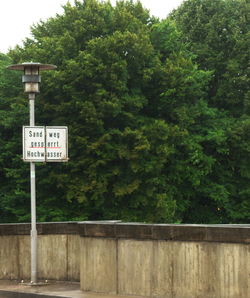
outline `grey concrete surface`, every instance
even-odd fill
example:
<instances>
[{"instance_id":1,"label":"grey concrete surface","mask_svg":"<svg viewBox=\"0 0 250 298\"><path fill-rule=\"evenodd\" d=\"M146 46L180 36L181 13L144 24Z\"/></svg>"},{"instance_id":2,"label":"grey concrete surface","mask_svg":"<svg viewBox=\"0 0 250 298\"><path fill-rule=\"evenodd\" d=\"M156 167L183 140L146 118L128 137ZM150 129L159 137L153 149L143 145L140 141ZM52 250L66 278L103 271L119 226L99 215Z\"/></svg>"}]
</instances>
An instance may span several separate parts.
<instances>
[{"instance_id":1,"label":"grey concrete surface","mask_svg":"<svg viewBox=\"0 0 250 298\"><path fill-rule=\"evenodd\" d=\"M31 294L40 294L40 297L76 297L91 298L137 297L121 295L140 295L140 297L161 298L250 298L250 225L156 225L132 223L107 222L51 223L38 224L38 279L61 280L71 282L80 282L80 284L59 283L43 287L30 288L16 284L5 284L4 288L0 289L5 296L0 298L29 298ZM0 280L28 280L30 276L30 239L29 232L30 224L0 224ZM106 294L93 294L98 292Z\"/></svg>"},{"instance_id":2,"label":"grey concrete surface","mask_svg":"<svg viewBox=\"0 0 250 298\"><path fill-rule=\"evenodd\" d=\"M50 298L54 297L54 298L58 297L71 298L138 298L137 296L110 295L100 293L86 292L82 292L80 289L80 284L76 282L73 283L69 282L50 282L46 285L38 286L32 286L24 284L20 284L19 281L12 281L0 280L0 298ZM139 298L143 297L141 295Z\"/></svg>"},{"instance_id":3,"label":"grey concrete surface","mask_svg":"<svg viewBox=\"0 0 250 298\"><path fill-rule=\"evenodd\" d=\"M80 279L79 252L80 248L80 239L79 235L54 234L52 235L38 235L38 279L64 280L78 282ZM2 236L0 233L0 279L13 280L30 279L30 235L10 235Z\"/></svg>"}]
</instances>

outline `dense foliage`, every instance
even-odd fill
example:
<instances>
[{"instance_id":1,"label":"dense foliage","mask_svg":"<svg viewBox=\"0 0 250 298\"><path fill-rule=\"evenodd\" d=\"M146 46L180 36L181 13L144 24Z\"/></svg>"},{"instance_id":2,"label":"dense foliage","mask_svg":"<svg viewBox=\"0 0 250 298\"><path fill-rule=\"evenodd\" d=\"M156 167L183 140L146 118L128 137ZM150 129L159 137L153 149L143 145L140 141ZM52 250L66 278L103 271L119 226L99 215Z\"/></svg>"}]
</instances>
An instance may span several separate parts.
<instances>
[{"instance_id":1,"label":"dense foliage","mask_svg":"<svg viewBox=\"0 0 250 298\"><path fill-rule=\"evenodd\" d=\"M33 38L26 40L23 47L17 47L6 55L0 55L0 173L1 189L0 194L1 222L29 220L29 165L21 161L21 127L28 123L28 103L23 93L19 74L11 73L5 69L8 64L29 61L56 64L59 70L53 72L43 72L41 92L36 101L36 125L67 125L69 129L69 143L70 161L66 164L37 164L37 214L40 221L99 219L120 219L130 221L163 222L193 222L197 223L248 222L250 217L249 188L250 169L249 162L249 91L247 87L249 80L249 32L247 16L248 5L243 1L224 0L188 0L167 19L160 21L149 14L139 2L121 1L114 6L109 3L95 0L85 0L66 5L62 14L32 27Z\"/></svg>"},{"instance_id":2,"label":"dense foliage","mask_svg":"<svg viewBox=\"0 0 250 298\"><path fill-rule=\"evenodd\" d=\"M185 1L181 7L172 13L171 19L175 21L177 27L183 34L183 41L196 56L195 60L199 65L201 69L213 71L213 76L210 82L207 101L209 106L218 108L226 116L221 125L217 126L217 144L212 144L211 141L204 143L204 151L216 157L216 165L210 178L222 192L216 190L218 197L217 201L223 201L219 205L220 210L226 214L225 221L250 221L250 187L249 183L250 173L249 161L250 143L249 135L250 121L250 93L249 89L250 81L250 70L249 66L250 56L250 5L248 1L242 0L213 0L194 0Z\"/></svg>"}]
</instances>

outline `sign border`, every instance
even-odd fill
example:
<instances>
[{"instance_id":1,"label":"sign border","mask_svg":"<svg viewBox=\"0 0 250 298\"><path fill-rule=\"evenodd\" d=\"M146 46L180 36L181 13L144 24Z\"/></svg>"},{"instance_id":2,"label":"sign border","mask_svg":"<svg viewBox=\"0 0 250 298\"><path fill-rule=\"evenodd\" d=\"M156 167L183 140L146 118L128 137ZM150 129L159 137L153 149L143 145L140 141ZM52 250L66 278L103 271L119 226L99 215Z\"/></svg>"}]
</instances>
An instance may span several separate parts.
<instances>
[{"instance_id":1,"label":"sign border","mask_svg":"<svg viewBox=\"0 0 250 298\"><path fill-rule=\"evenodd\" d=\"M41 162L45 163L50 162L68 162L69 159L68 154L68 127L66 126L29 126L25 125L27 126L23 126L23 143L22 145L23 149L23 153L22 158L24 162ZM44 138L45 144L45 155L44 159L39 159L33 160L25 158L25 153L27 148L25 146L25 139L26 141L25 134L25 129L29 129L27 128L36 128L43 129L45 134ZM65 135L66 140L66 144L65 148L66 152L66 158L62 159L47 159L47 139L47 128L52 129L64 129L66 132L66 137Z\"/></svg>"}]
</instances>

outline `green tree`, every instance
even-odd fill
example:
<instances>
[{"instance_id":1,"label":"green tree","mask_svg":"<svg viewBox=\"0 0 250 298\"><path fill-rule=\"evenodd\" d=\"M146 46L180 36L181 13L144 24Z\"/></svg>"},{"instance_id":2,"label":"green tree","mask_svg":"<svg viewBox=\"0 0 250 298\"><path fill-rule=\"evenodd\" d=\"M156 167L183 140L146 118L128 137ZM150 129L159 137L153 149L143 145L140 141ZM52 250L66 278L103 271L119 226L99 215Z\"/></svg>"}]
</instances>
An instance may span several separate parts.
<instances>
[{"instance_id":1,"label":"green tree","mask_svg":"<svg viewBox=\"0 0 250 298\"><path fill-rule=\"evenodd\" d=\"M249 64L250 52L249 48L250 42L250 27L249 16L250 6L248 1L242 0L190 0L184 2L178 9L173 12L171 18L175 20L178 28L183 32L183 41L189 45L190 49L196 56L196 60L201 67L206 70L212 70L214 74L209 93L209 103L216 107L229 111L232 116L238 117L247 112L248 114L249 98Z\"/></svg>"},{"instance_id":2,"label":"green tree","mask_svg":"<svg viewBox=\"0 0 250 298\"><path fill-rule=\"evenodd\" d=\"M172 13L171 19L175 21L182 34L182 40L189 45L189 49L196 55L196 60L202 69L213 71L213 78L210 83L208 101L209 106L218 109L222 115L214 119L217 129L217 138L215 143L208 139L203 141L203 147L206 154L210 154L215 158L216 162L209 179L212 183L208 188L207 200L203 200L203 204L207 206L207 201L211 198L217 202L218 210L217 215L227 222L249 222L250 217L249 192L249 163L250 159L249 150L249 140L247 134L247 129L249 121L249 68L250 54L249 47L250 43L249 36L249 2L242 0L218 0L214 1L204 0L190 0L184 2L177 10ZM192 212L187 218L193 217Z\"/></svg>"},{"instance_id":3,"label":"green tree","mask_svg":"<svg viewBox=\"0 0 250 298\"><path fill-rule=\"evenodd\" d=\"M13 62L34 61L56 64L59 71L43 73L41 91L36 101L36 125L69 125L69 143L70 161L66 164L37 164L37 182L38 220L122 219L131 221L216 223L229 222L245 222L249 213L248 192L249 169L246 163L249 158L247 100L239 96L237 105L231 102L224 106L222 93L233 77L239 61L246 61L248 53L232 58L220 44L223 60L219 59L212 41L217 35L209 28L222 18L223 9L231 6L225 6L218 0L218 13L210 2L207 37L213 50L209 56L202 47L207 47L201 39L196 41L199 26L185 31L188 18L194 18L199 25L198 15L204 21L207 11L200 4L206 2L201 0L187 1L179 9L167 20L160 21L150 15L142 6L140 2L120 1L114 7L108 2L100 2L96 0L87 0L65 5L63 14L33 26L32 31L33 37L26 40L23 47L18 47L9 53ZM0 73L7 85L1 86L0 94L3 98L0 114L0 143L5 144L0 154L1 168L0 172L2 199L3 221L12 220L25 221L29 216L29 187L28 166L20 160L21 126L28 123L28 105L24 95L20 95L20 89L13 88L11 98L7 99L9 79L4 67L11 62L8 57L3 56L1 66L4 71ZM244 38L237 40L238 49L247 49ZM245 72L237 82L245 92ZM13 159L11 164L7 164L6 151ZM230 36L230 42L223 44L229 47L233 40ZM224 14L224 21L231 23ZM230 64L233 72L227 72ZM237 90L228 88L232 94ZM242 13L245 8L242 2Z\"/></svg>"},{"instance_id":4,"label":"green tree","mask_svg":"<svg viewBox=\"0 0 250 298\"><path fill-rule=\"evenodd\" d=\"M23 120L28 117L28 111L25 105L27 102L24 98L20 96L21 87L19 75L9 72L6 68L13 61L6 55L0 53L0 186L0 214L1 222L9 222L16 221L17 217L22 220L26 220L28 218L27 211L29 207L28 198L28 186L26 177L29 176L21 159L21 151L22 145L21 136Z\"/></svg>"},{"instance_id":5,"label":"green tree","mask_svg":"<svg viewBox=\"0 0 250 298\"><path fill-rule=\"evenodd\" d=\"M24 48L19 47L9 53L15 62L30 60L56 64L59 71L44 74L42 91L37 100L37 123L43 125L68 125L70 134L70 163L61 165L49 165L38 167L39 210L38 214L40 219L47 220L120 218L125 220L161 222L166 221L182 221L183 213L191 204L192 196L196 193L195 186L210 170L212 161L210 157L205 155L202 148L191 133L190 127L198 120L197 113L205 95L210 73L199 70L192 60L192 56L185 46L181 43L180 34L171 22L160 23L145 10L139 2L121 1L113 8L110 3L88 0L81 2L76 2L75 6L66 5L64 14L32 28L33 38L26 40ZM197 154L199 161L199 165L193 161Z\"/></svg>"}]
</instances>

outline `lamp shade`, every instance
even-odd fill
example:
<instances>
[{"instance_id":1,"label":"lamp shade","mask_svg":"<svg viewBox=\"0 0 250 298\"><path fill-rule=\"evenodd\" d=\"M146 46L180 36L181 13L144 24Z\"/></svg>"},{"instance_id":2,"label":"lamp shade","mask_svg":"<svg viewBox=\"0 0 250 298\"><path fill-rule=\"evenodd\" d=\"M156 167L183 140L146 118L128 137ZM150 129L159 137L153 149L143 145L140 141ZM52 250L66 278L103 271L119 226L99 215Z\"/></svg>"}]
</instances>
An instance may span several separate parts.
<instances>
[{"instance_id":1,"label":"lamp shade","mask_svg":"<svg viewBox=\"0 0 250 298\"><path fill-rule=\"evenodd\" d=\"M35 62L25 62L21 64L16 64L8 66L7 69L14 70L24 71L26 67L27 68L37 68L40 70L38 71L49 70L53 70L57 68L55 65L49 64L43 64Z\"/></svg>"}]
</instances>

